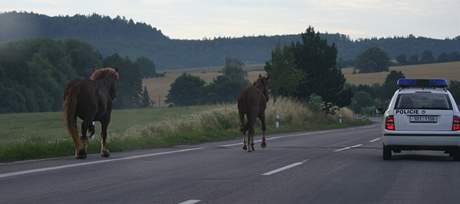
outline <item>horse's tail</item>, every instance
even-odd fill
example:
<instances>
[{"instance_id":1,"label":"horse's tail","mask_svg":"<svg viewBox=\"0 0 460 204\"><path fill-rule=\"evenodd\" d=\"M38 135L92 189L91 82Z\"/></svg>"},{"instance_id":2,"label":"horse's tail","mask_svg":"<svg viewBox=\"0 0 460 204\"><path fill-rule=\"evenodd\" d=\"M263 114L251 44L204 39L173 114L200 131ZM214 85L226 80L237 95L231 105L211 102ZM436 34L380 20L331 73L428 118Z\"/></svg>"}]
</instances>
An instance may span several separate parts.
<instances>
[{"instance_id":1,"label":"horse's tail","mask_svg":"<svg viewBox=\"0 0 460 204\"><path fill-rule=\"evenodd\" d=\"M75 146L76 151L78 151L80 146L80 142L78 134L77 125L76 113L77 105L77 97L80 91L78 86L73 86L66 90L66 94L64 101L64 115L66 126L73 139Z\"/></svg>"}]
</instances>

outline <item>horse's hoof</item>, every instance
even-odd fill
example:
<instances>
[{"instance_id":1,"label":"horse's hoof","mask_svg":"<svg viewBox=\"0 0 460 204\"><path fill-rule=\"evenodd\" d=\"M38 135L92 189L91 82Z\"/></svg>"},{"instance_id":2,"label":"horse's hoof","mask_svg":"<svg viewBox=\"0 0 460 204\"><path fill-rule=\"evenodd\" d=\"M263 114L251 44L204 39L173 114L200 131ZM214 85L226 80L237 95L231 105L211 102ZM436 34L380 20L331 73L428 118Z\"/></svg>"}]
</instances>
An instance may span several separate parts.
<instances>
[{"instance_id":1,"label":"horse's hoof","mask_svg":"<svg viewBox=\"0 0 460 204\"><path fill-rule=\"evenodd\" d=\"M86 159L87 158L87 154L85 150L80 150L76 156L76 159Z\"/></svg>"},{"instance_id":2,"label":"horse's hoof","mask_svg":"<svg viewBox=\"0 0 460 204\"><path fill-rule=\"evenodd\" d=\"M242 148L243 150L247 150L247 146L245 144Z\"/></svg>"},{"instance_id":3,"label":"horse's hoof","mask_svg":"<svg viewBox=\"0 0 460 204\"><path fill-rule=\"evenodd\" d=\"M103 150L101 153L101 157L109 158L108 157L110 156L110 152L107 150Z\"/></svg>"},{"instance_id":4,"label":"horse's hoof","mask_svg":"<svg viewBox=\"0 0 460 204\"><path fill-rule=\"evenodd\" d=\"M261 145L262 148L266 148L267 144L266 146L266 142L262 142Z\"/></svg>"}]
</instances>

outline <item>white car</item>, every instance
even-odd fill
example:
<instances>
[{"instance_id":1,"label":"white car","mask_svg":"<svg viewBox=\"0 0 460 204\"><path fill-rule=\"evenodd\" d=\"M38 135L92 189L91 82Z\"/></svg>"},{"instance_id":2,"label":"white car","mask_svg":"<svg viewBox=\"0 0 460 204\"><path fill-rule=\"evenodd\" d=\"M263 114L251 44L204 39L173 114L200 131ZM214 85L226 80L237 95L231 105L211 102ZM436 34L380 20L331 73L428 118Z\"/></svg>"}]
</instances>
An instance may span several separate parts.
<instances>
[{"instance_id":1,"label":"white car","mask_svg":"<svg viewBox=\"0 0 460 204\"><path fill-rule=\"evenodd\" d=\"M398 84L399 88L394 94L387 109L384 114L383 135L383 160L390 160L392 157L392 153L398 153L404 150L440 150L450 154L456 160L460 160L460 113L453 97L447 89L447 80L425 80L399 79Z\"/></svg>"}]
</instances>

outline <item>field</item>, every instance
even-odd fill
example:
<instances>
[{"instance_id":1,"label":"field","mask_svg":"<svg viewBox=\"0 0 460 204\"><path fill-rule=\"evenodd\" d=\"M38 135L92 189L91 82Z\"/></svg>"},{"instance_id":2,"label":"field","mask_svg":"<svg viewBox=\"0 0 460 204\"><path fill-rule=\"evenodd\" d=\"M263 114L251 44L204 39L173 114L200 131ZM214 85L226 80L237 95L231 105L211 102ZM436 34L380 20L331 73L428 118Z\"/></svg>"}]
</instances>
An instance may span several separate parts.
<instances>
[{"instance_id":1,"label":"field","mask_svg":"<svg viewBox=\"0 0 460 204\"><path fill-rule=\"evenodd\" d=\"M460 80L460 62L449 62L447 63L424 64L420 65L396 66L390 67L390 71L393 70L402 71L407 78L417 78L424 79L435 78L451 80ZM343 71L348 83L355 84L364 84L383 83L388 73L388 72L369 73L357 74L352 74L352 68L344 68Z\"/></svg>"},{"instance_id":2,"label":"field","mask_svg":"<svg viewBox=\"0 0 460 204\"><path fill-rule=\"evenodd\" d=\"M215 141L240 137L238 116L235 104L222 104L222 105L164 108L154 108L123 110L115 110L112 117L112 121L109 127L108 147L112 152L136 149L165 147L183 144L190 144L211 141ZM0 114L0 161L7 161L73 155L73 143L65 128L61 112L50 112L48 113L30 113ZM302 103L290 99L280 98L276 103L270 101L266 112L268 132L282 132L325 129L345 127L355 125L367 124L366 121L353 120L352 113L348 110L344 109L342 113L345 122L340 125L335 117L313 112ZM97 134L90 142L89 151L96 154L99 150L100 128L97 123ZM274 126L276 113L280 115L281 121L281 128L275 130ZM255 131L260 133L260 128Z\"/></svg>"},{"instance_id":3,"label":"field","mask_svg":"<svg viewBox=\"0 0 460 204\"><path fill-rule=\"evenodd\" d=\"M164 106L165 105L164 101L167 95L171 85L178 76L185 72L201 78L207 82L210 82L220 74L218 71L222 69L218 67L207 67L205 68L196 68L170 71L166 72L164 77L145 79L144 84L147 88L151 97L156 103L156 105ZM396 70L401 71L409 78L436 78L452 80L460 80L460 62L449 62L447 63L425 64L419 65L397 66L390 67L390 70ZM344 68L342 70L348 83L355 84L364 84L383 83L388 72L369 73L361 74L352 74L352 68ZM263 65L249 65L245 68L248 72L248 79L253 82L259 74L266 74L263 70Z\"/></svg>"}]
</instances>

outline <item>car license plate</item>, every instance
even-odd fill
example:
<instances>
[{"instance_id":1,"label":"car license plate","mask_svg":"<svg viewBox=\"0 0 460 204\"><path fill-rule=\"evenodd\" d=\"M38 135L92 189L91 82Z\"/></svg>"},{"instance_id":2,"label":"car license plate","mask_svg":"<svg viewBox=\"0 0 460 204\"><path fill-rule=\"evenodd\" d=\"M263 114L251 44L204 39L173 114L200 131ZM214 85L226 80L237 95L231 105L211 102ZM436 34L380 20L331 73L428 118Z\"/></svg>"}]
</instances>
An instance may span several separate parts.
<instances>
[{"instance_id":1,"label":"car license plate","mask_svg":"<svg viewBox=\"0 0 460 204\"><path fill-rule=\"evenodd\" d=\"M410 115L409 118L411 123L436 123L438 117L434 115Z\"/></svg>"}]
</instances>

